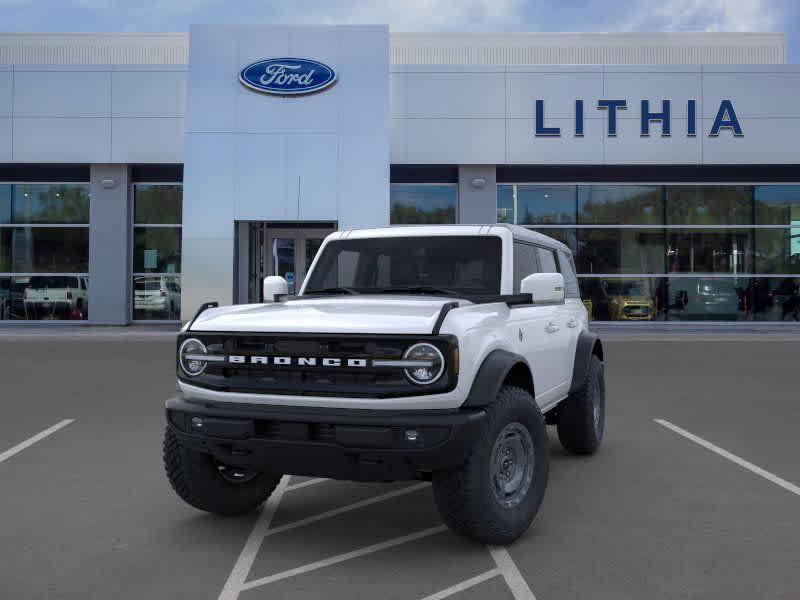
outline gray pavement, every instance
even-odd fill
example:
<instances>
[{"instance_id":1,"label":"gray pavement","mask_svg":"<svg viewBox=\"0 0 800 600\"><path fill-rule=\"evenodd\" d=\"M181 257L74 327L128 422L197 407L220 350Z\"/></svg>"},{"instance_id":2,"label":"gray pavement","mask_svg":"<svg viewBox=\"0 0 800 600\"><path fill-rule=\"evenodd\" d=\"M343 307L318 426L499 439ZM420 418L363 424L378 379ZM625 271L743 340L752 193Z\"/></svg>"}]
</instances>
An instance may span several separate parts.
<instances>
[{"instance_id":1,"label":"gray pavement","mask_svg":"<svg viewBox=\"0 0 800 600\"><path fill-rule=\"evenodd\" d=\"M661 417L797 486L800 482L796 426L800 423L798 339L790 335L758 333L629 336L607 335L608 428L604 446L594 458L567 456L552 436L550 481L544 504L531 530L508 550L509 561L498 561L489 549L441 530L429 487L419 483L369 484L291 478L279 501L271 500L264 512L232 520L205 515L182 504L164 479L161 461L164 399L174 391L174 333L157 329L125 333L89 328L79 333L30 334L28 330L0 333L0 454L66 418L75 421L0 462L0 598L23 598L204 598L281 599L423 598L447 590L453 598L523 598L527 587L539 599L701 598L708 599L796 598L800 583L800 496L655 423Z\"/></svg>"}]
</instances>

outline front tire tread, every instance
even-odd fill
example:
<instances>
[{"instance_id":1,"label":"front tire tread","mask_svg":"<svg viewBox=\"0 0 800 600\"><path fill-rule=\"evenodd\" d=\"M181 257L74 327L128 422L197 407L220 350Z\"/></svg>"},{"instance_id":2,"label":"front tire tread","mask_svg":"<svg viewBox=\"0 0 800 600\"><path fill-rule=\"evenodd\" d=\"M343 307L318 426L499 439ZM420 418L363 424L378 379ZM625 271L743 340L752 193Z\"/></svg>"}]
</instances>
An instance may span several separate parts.
<instances>
[{"instance_id":1,"label":"front tire tread","mask_svg":"<svg viewBox=\"0 0 800 600\"><path fill-rule=\"evenodd\" d=\"M507 545L519 538L529 527L542 502L547 482L549 463L547 434L543 416L531 395L524 389L513 386L504 386L500 391L496 400L486 408L487 417L481 432L464 464L457 469L433 472L433 488L436 505L443 520L450 529L464 536L486 544ZM498 434L506 424L513 421L519 421L527 427L533 441L535 458L534 475L526 496L519 505L509 508L502 507L496 499L490 483L489 466L492 449Z\"/></svg>"},{"instance_id":2,"label":"front tire tread","mask_svg":"<svg viewBox=\"0 0 800 600\"><path fill-rule=\"evenodd\" d=\"M252 480L235 484L225 481L220 474L211 456L184 447L171 429L167 426L163 446L163 457L165 470L171 485L178 496L188 504L202 511L228 516L244 514L255 510L270 496L280 481L280 476L272 476L261 472Z\"/></svg>"}]
</instances>

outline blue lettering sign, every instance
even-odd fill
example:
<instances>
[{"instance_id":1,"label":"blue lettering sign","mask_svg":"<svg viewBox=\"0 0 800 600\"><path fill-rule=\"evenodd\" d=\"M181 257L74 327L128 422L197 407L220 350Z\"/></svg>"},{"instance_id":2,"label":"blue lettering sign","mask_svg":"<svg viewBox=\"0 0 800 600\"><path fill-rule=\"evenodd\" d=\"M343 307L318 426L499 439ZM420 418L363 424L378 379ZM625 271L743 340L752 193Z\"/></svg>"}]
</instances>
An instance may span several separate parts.
<instances>
[{"instance_id":1,"label":"blue lettering sign","mask_svg":"<svg viewBox=\"0 0 800 600\"><path fill-rule=\"evenodd\" d=\"M687 103L687 136L692 137L696 136L696 127L697 123L696 116L696 100L690 99Z\"/></svg>"},{"instance_id":2,"label":"blue lettering sign","mask_svg":"<svg viewBox=\"0 0 800 600\"><path fill-rule=\"evenodd\" d=\"M607 135L610 137L616 137L616 122L617 124L616 113L617 109L627 109L626 100L599 100L597 109L608 109L608 131Z\"/></svg>"},{"instance_id":3,"label":"blue lettering sign","mask_svg":"<svg viewBox=\"0 0 800 600\"><path fill-rule=\"evenodd\" d=\"M560 128L556 127L544 127L544 100L538 99L535 104L535 134L537 137L556 136L560 136Z\"/></svg>"},{"instance_id":4,"label":"blue lettering sign","mask_svg":"<svg viewBox=\"0 0 800 600\"><path fill-rule=\"evenodd\" d=\"M662 112L649 112L649 100L641 100L641 126L640 137L649 137L649 126L652 121L661 121L661 133L662 137L668 137L671 135L670 120L670 100L662 100Z\"/></svg>"},{"instance_id":5,"label":"blue lettering sign","mask_svg":"<svg viewBox=\"0 0 800 600\"><path fill-rule=\"evenodd\" d=\"M575 137L583 137L584 133L584 109L583 100L575 100Z\"/></svg>"},{"instance_id":6,"label":"blue lettering sign","mask_svg":"<svg viewBox=\"0 0 800 600\"><path fill-rule=\"evenodd\" d=\"M661 100L661 111L651 111L649 100L643 98L641 102L640 123L640 137L650 137L650 124L657 121L661 127L661 137L671 137L671 100L667 99ZM727 99L721 101L720 106L708 135L717 138L721 129L730 129L735 137L743 137L743 132L731 100ZM597 110L608 110L607 137L617 136L617 110L627 110L627 99L598 99ZM561 137L561 127L545 126L544 99L535 99L535 137ZM688 99L686 106L686 137L697 137L697 99ZM584 99L574 99L574 137L584 137L585 121Z\"/></svg>"},{"instance_id":7,"label":"blue lettering sign","mask_svg":"<svg viewBox=\"0 0 800 600\"><path fill-rule=\"evenodd\" d=\"M709 134L710 137L715 137L719 135L720 128L731 129L736 137L743 136L742 130L730 100L722 100L715 119Z\"/></svg>"}]
</instances>

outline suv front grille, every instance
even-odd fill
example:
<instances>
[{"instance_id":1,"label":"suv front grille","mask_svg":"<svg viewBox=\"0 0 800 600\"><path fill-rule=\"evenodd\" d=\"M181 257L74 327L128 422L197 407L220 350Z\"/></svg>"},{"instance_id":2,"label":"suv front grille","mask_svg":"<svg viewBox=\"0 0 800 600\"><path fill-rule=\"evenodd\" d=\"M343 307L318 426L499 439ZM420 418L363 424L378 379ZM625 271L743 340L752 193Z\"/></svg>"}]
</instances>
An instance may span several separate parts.
<instances>
[{"instance_id":1,"label":"suv front grille","mask_svg":"<svg viewBox=\"0 0 800 600\"><path fill-rule=\"evenodd\" d=\"M189 337L201 339L211 355L226 356L234 355L246 358L242 364L233 364L228 360L217 362L208 362L205 370L200 376L188 377L178 366L178 375L185 383L220 391L293 395L364 397L392 397L410 395L441 393L455 386L456 376L454 364L455 339L451 336L380 336L346 335L326 336L290 334L258 334L186 333L179 336L178 346ZM401 360L407 348L421 341L426 341L437 346L447 361L445 372L439 381L427 386L414 385L406 377L402 367L371 367L371 360ZM254 356L267 360L268 364L251 364ZM336 365L323 365L323 360L338 360ZM362 362L367 365L351 366L350 361ZM314 364L308 364L310 358L316 359ZM277 356L283 364L275 364Z\"/></svg>"}]
</instances>

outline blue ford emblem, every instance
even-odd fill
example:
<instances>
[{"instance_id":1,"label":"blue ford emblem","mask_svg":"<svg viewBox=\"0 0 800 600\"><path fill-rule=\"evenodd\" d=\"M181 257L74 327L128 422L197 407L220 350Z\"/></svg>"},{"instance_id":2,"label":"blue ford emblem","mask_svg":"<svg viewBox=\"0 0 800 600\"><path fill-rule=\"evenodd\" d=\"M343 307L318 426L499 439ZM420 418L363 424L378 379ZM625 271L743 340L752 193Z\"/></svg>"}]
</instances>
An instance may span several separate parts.
<instances>
[{"instance_id":1,"label":"blue ford emblem","mask_svg":"<svg viewBox=\"0 0 800 600\"><path fill-rule=\"evenodd\" d=\"M278 95L300 95L320 91L332 85L336 80L336 72L325 64L313 60L294 58L274 58L260 60L249 65L241 70L239 78L242 83L253 90Z\"/></svg>"}]
</instances>

